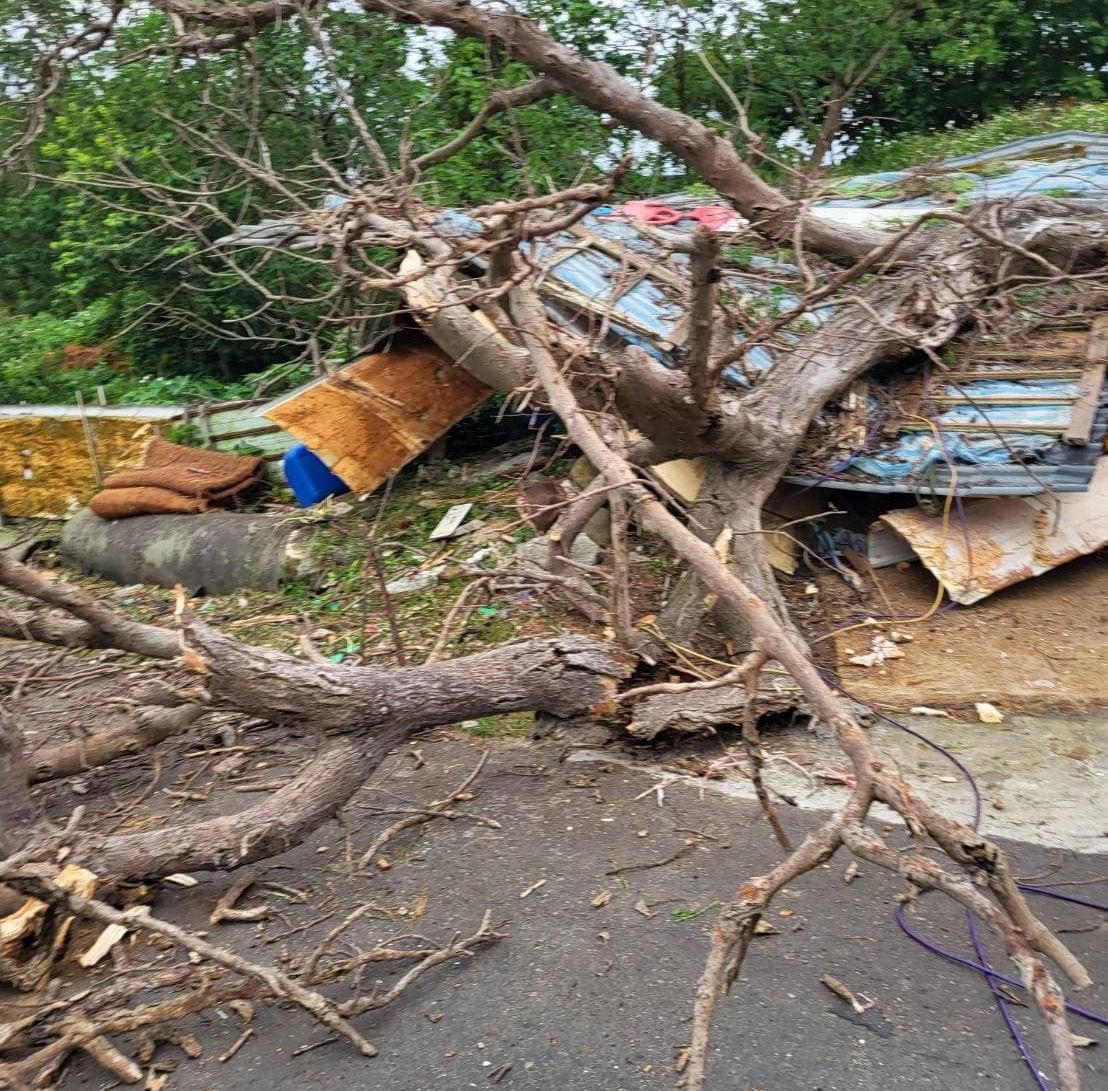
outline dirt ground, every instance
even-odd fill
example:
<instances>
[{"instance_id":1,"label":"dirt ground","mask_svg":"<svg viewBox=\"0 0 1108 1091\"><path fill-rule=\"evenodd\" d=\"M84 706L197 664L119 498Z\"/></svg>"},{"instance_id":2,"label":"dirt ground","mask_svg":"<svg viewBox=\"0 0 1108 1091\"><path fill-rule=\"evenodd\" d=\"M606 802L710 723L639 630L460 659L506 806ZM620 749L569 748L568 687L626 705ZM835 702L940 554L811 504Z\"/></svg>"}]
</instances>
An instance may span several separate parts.
<instances>
[{"instance_id":1,"label":"dirt ground","mask_svg":"<svg viewBox=\"0 0 1108 1091\"><path fill-rule=\"evenodd\" d=\"M935 596L935 579L918 563L902 571L892 567L879 570L876 578L899 620L875 630L857 628L832 637L841 683L850 692L885 709L905 710L920 705L967 711L978 701L992 702L1004 712L1047 712L1105 708L1108 698L1108 553L1101 552L1007 589L969 607L947 606L923 622L909 621L929 611ZM829 630L866 616L839 577L826 574L817 581ZM905 656L871 668L849 664L850 656L869 651L873 634L894 629L912 639L900 645ZM867 604L871 611L885 612L881 599L874 595Z\"/></svg>"}]
</instances>

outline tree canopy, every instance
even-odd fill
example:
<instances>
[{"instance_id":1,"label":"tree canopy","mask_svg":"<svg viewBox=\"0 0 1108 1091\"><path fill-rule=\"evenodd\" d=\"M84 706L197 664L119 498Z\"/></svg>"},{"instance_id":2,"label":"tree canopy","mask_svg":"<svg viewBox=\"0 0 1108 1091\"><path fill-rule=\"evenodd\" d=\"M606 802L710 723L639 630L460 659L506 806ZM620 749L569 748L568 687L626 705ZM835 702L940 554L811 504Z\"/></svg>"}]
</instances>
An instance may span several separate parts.
<instances>
[{"instance_id":1,"label":"tree canopy","mask_svg":"<svg viewBox=\"0 0 1108 1091\"><path fill-rule=\"evenodd\" d=\"M257 274L267 289L285 298L277 322L257 317L257 292L232 271L192 260L234 222L274 210L274 198L250 180L213 165L214 139L245 152L257 141L300 200L322 202L326 179L312 164L321 159L348 177L367 166L335 89L341 85L373 128L385 156L417 155L466 128L491 86L519 85L529 73L493 46L339 6L326 16L330 62L297 20L281 21L251 39L248 51L184 57L142 53L166 37L165 15L124 15L112 41L73 69L48 106L42 132L0 181L0 307L7 316L0 375L6 399L47 400L104 383L112 396L141 401L207 391L305 353L306 332L321 318L314 299L327 269L277 257ZM981 3L904 0L774 0L746 9L699 0L611 5L580 0L533 0L524 7L582 55L600 57L660 99L745 142L736 119L767 138L772 155L752 161L759 173L780 180L782 165L808 164L811 170L885 167L928 147L903 141L918 134L953 132L1022 107L1036 107L1040 124L1064 124L1066 101L1099 102L1108 90L1108 15L1095 0L991 0ZM467 149L430 169L423 180L432 204L469 206L590 177L629 151L635 158L622 183L628 194L676 191L696 181L684 162L561 94L495 116ZM43 50L74 29L85 7L61 0L20 5L4 0L4 22L13 29L0 54L11 98L0 114L0 135L13 135L26 120L23 96ZM158 186L206 185L214 208L191 239L158 219ZM65 345L104 346L99 365L71 372L58 370ZM338 306L323 351L341 351L362 329ZM89 177L120 174L149 183L145 188L89 189Z\"/></svg>"}]
</instances>

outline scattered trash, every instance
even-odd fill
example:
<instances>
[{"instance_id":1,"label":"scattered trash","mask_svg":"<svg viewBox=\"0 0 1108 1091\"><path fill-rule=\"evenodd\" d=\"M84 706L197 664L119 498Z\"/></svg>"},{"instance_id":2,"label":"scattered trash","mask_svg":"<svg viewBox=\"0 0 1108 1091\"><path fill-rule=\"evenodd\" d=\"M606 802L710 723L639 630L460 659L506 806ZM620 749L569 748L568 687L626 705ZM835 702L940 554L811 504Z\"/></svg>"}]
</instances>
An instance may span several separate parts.
<instances>
[{"instance_id":1,"label":"scattered trash","mask_svg":"<svg viewBox=\"0 0 1108 1091\"><path fill-rule=\"evenodd\" d=\"M852 655L848 658L848 663L869 668L882 664L887 660L904 658L906 653L895 643L883 635L875 635L871 646L872 650L868 653Z\"/></svg>"},{"instance_id":2,"label":"scattered trash","mask_svg":"<svg viewBox=\"0 0 1108 1091\"><path fill-rule=\"evenodd\" d=\"M89 500L89 508L100 518L112 520L159 514L195 514L225 503L260 484L264 465L263 459L175 444L154 436L146 450L143 464L140 468L119 470L103 480L103 489Z\"/></svg>"},{"instance_id":3,"label":"scattered trash","mask_svg":"<svg viewBox=\"0 0 1108 1091\"><path fill-rule=\"evenodd\" d=\"M436 541L457 536L460 528L474 505L470 503L461 503L450 507L429 535L429 540Z\"/></svg>"},{"instance_id":4,"label":"scattered trash","mask_svg":"<svg viewBox=\"0 0 1108 1091\"><path fill-rule=\"evenodd\" d=\"M964 504L964 522L957 532L945 525L942 515L930 515L918 508L887 512L879 521L900 537L909 557L916 556L935 575L953 601L968 606L1005 587L1042 574L1080 556L1088 555L1108 545L1108 457L1099 460L1087 492L1064 494L1052 497L1026 496L975 500Z\"/></svg>"},{"instance_id":5,"label":"scattered trash","mask_svg":"<svg viewBox=\"0 0 1108 1091\"><path fill-rule=\"evenodd\" d=\"M1004 716L1002 712L989 702L976 702L975 707L980 722L988 724L998 724L1004 722Z\"/></svg>"},{"instance_id":6,"label":"scattered trash","mask_svg":"<svg viewBox=\"0 0 1108 1091\"><path fill-rule=\"evenodd\" d=\"M913 706L908 710L910 714L930 717L953 718L948 711L923 705Z\"/></svg>"},{"instance_id":7,"label":"scattered trash","mask_svg":"<svg viewBox=\"0 0 1108 1091\"><path fill-rule=\"evenodd\" d=\"M174 873L164 876L163 881L178 886L188 888L194 887L198 885L198 880L186 873Z\"/></svg>"},{"instance_id":8,"label":"scattered trash","mask_svg":"<svg viewBox=\"0 0 1108 1091\"><path fill-rule=\"evenodd\" d=\"M441 576L446 570L447 566L443 564L388 582L385 587L387 594L394 597L401 597L426 590L436 584Z\"/></svg>"},{"instance_id":9,"label":"scattered trash","mask_svg":"<svg viewBox=\"0 0 1108 1091\"><path fill-rule=\"evenodd\" d=\"M843 875L843 880L845 884L850 884L862 874L858 865L855 861L851 861L847 866Z\"/></svg>"},{"instance_id":10,"label":"scattered trash","mask_svg":"<svg viewBox=\"0 0 1108 1091\"><path fill-rule=\"evenodd\" d=\"M849 1003L855 1012L859 1014L863 1013L874 1006L874 1002L860 993L861 999L856 995L840 980L830 975L824 975L819 979L823 985L842 999Z\"/></svg>"},{"instance_id":11,"label":"scattered trash","mask_svg":"<svg viewBox=\"0 0 1108 1091\"><path fill-rule=\"evenodd\" d=\"M327 464L302 443L287 451L282 461L284 476L300 507L310 507L326 499L349 492L349 487L328 468Z\"/></svg>"}]
</instances>

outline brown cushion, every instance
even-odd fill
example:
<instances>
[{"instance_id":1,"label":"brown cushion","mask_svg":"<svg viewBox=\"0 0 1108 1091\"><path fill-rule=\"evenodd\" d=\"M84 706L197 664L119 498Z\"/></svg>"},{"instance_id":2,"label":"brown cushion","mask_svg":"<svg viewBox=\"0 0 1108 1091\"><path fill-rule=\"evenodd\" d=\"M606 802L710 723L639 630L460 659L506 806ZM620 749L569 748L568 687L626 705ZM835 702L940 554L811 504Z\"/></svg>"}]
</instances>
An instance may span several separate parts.
<instances>
[{"instance_id":1,"label":"brown cushion","mask_svg":"<svg viewBox=\"0 0 1108 1091\"><path fill-rule=\"evenodd\" d=\"M102 485L107 490L141 487L168 489L186 496L195 497L228 496L244 488L262 473L263 460L258 457L236 455L224 452L189 447L171 443L156 436L148 448L143 467L118 471L107 478Z\"/></svg>"},{"instance_id":2,"label":"brown cushion","mask_svg":"<svg viewBox=\"0 0 1108 1091\"><path fill-rule=\"evenodd\" d=\"M99 517L108 520L120 519L149 514L191 514L205 511L209 503L203 498L185 496L167 489L152 487L106 489L89 500L89 508Z\"/></svg>"}]
</instances>

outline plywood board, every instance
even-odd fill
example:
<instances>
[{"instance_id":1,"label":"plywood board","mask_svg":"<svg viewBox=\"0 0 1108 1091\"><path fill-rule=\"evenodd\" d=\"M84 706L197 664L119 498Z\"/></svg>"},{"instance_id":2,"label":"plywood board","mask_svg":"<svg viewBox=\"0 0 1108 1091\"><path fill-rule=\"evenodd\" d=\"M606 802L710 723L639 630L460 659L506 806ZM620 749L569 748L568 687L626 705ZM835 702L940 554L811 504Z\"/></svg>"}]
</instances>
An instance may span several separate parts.
<instances>
[{"instance_id":1,"label":"plywood board","mask_svg":"<svg viewBox=\"0 0 1108 1091\"><path fill-rule=\"evenodd\" d=\"M449 358L429 341L408 341L359 359L335 374L291 394L263 410L263 415L300 440L329 466L355 492L370 492L428 447L438 437L487 399L492 391Z\"/></svg>"},{"instance_id":2,"label":"plywood board","mask_svg":"<svg viewBox=\"0 0 1108 1091\"><path fill-rule=\"evenodd\" d=\"M684 501L691 503L697 498L706 474L706 462L701 458L694 459L677 459L652 466L650 472Z\"/></svg>"}]
</instances>

